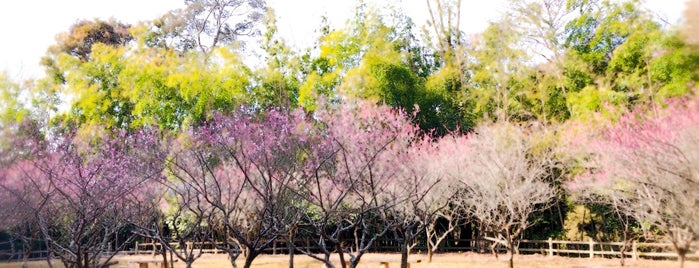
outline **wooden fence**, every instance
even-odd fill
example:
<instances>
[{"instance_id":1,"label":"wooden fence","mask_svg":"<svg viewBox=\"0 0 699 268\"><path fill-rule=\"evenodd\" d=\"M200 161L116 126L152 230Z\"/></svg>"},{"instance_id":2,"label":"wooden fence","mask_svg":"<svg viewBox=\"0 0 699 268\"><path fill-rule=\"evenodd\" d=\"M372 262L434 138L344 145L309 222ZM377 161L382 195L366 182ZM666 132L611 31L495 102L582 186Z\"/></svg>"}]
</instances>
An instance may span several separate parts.
<instances>
[{"instance_id":1,"label":"wooden fence","mask_svg":"<svg viewBox=\"0 0 699 268\"><path fill-rule=\"evenodd\" d=\"M634 241L627 246L622 254L622 250L623 242L571 241L549 240L521 240L517 254L539 254L552 256L557 255L561 256L594 258L595 257L619 257L623 254L627 257L635 259L641 258L674 259L678 257L671 243L647 243ZM477 240L462 239L444 241L449 246L442 246L441 251L469 251L485 253L491 252L492 241L484 240ZM118 252L117 255L128 255L157 254L161 247L160 243L142 243L136 242L133 248ZM398 252L398 246L395 240L390 239L376 240L373 251L382 252ZM198 252L199 248L205 253L216 254L225 253L208 242L192 243L185 243L185 250L195 248ZM287 254L286 240L279 240L266 250L266 254ZM21 251L12 252L6 251L0 251L0 259L9 260L22 260L23 255ZM46 258L47 251L33 251L29 259L36 260ZM689 251L686 257L699 259L699 253L696 246ZM307 250L314 250L307 240L298 242L297 247L303 247ZM497 246L493 249L499 252L505 252L505 247ZM425 246L417 246L412 251L423 251ZM172 243L171 246L176 249L181 248L179 244ZM221 241L218 246L226 246Z\"/></svg>"},{"instance_id":2,"label":"wooden fence","mask_svg":"<svg viewBox=\"0 0 699 268\"><path fill-rule=\"evenodd\" d=\"M622 254L623 242L597 242L591 239L587 241L570 241L554 240L550 238L547 240L521 240L516 254L539 254L552 256L556 255L574 257L586 257L590 258L599 257L621 257L621 255L635 259L642 258L657 258L674 259L678 257L671 243L654 243L633 241L627 245ZM456 249L464 251L486 252L490 252L493 242L485 240L457 240L461 246L451 246L450 249ZM699 251L695 245L686 256L688 258L699 258ZM505 247L499 246L494 249L501 253L506 251Z\"/></svg>"}]
</instances>

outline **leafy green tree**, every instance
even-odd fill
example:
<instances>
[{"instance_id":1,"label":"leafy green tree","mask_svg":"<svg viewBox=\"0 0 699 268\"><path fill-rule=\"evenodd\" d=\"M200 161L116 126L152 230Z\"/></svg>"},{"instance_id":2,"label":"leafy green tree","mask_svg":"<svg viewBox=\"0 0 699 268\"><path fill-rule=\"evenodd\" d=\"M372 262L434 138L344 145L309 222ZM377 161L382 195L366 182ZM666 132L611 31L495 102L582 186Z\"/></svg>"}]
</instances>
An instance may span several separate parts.
<instances>
[{"instance_id":1,"label":"leafy green tree","mask_svg":"<svg viewBox=\"0 0 699 268\"><path fill-rule=\"evenodd\" d=\"M261 47L266 52L265 65L254 72L254 78L257 85L251 89L252 106L269 107L277 107L294 108L298 106L299 90L303 77L303 59L297 52L292 50L278 34L277 23L274 11L272 9L268 9L267 17L265 22L266 26L266 30L263 36Z\"/></svg>"},{"instance_id":2,"label":"leafy green tree","mask_svg":"<svg viewBox=\"0 0 699 268\"><path fill-rule=\"evenodd\" d=\"M474 45L472 56L474 60L471 67L473 77L465 98L472 103L473 111L478 118L494 121L525 120L531 116L523 108L521 101L524 88L522 80L529 67L524 63L528 61L526 53L521 49L517 45L521 37L514 29L512 20L505 18L497 22L491 23Z\"/></svg>"},{"instance_id":3,"label":"leafy green tree","mask_svg":"<svg viewBox=\"0 0 699 268\"><path fill-rule=\"evenodd\" d=\"M251 74L249 70L242 62L238 54L228 47L220 47L207 56L197 53L189 53L182 55L172 49L142 47L124 59L124 68L119 75L120 89L127 102L133 105L131 112L132 119L130 123L132 127L138 127L146 125L155 125L163 129L178 129L190 123L194 124L206 118L213 111L225 111L245 102L248 95L247 91L251 78Z\"/></svg>"},{"instance_id":4,"label":"leafy green tree","mask_svg":"<svg viewBox=\"0 0 699 268\"><path fill-rule=\"evenodd\" d=\"M129 46L115 46L98 43L92 45L89 60L85 61L64 52L57 54L55 63L64 75L63 81L43 82L41 86L46 91L56 90L69 96L70 106L68 113L59 116L57 120L73 121L78 125L99 125L108 128L132 129L154 124L163 129L177 129L191 121L203 120L210 111L230 108L244 101L250 79L250 72L238 55L231 47L221 47L214 50L208 56L195 52L181 53L172 48L149 47L145 25L132 28L137 43Z\"/></svg>"},{"instance_id":5,"label":"leafy green tree","mask_svg":"<svg viewBox=\"0 0 699 268\"><path fill-rule=\"evenodd\" d=\"M21 89L20 85L11 80L11 79L5 71L0 72L0 129L5 129L8 123L21 121L23 117L27 115L27 111L21 101L20 102Z\"/></svg>"},{"instance_id":6,"label":"leafy green tree","mask_svg":"<svg viewBox=\"0 0 699 268\"><path fill-rule=\"evenodd\" d=\"M415 116L415 120L423 130L431 131L439 135L466 125L458 105L443 88L432 83L432 90L426 87L427 78L433 68L424 54L425 48L418 45L412 33L413 24L410 19L396 11L392 14L383 15L370 6L362 5L357 8L355 18L349 22L345 28L330 32L321 39L319 56L311 60L310 70L299 90L299 104L309 110L314 110L317 95L332 99L337 99L343 97L367 99L402 109Z\"/></svg>"},{"instance_id":7,"label":"leafy green tree","mask_svg":"<svg viewBox=\"0 0 699 268\"><path fill-rule=\"evenodd\" d=\"M122 46L128 44L133 38L129 31L131 26L114 20L104 21L97 19L95 20L82 20L77 22L70 27L69 31L57 35L56 40L56 44L49 47L46 55L42 58L41 63L46 69L47 76L52 78L61 83L65 83L66 67L60 62L63 55L69 55L77 59L81 62L86 62L91 60L92 46L99 43L112 46Z\"/></svg>"},{"instance_id":8,"label":"leafy green tree","mask_svg":"<svg viewBox=\"0 0 699 268\"><path fill-rule=\"evenodd\" d=\"M7 165L12 160L14 153L20 149L15 147L14 137L18 136L22 123L28 122L27 117L29 113L25 106L20 99L21 91L20 85L11 80L7 73L3 71L0 74L0 165Z\"/></svg>"}]
</instances>

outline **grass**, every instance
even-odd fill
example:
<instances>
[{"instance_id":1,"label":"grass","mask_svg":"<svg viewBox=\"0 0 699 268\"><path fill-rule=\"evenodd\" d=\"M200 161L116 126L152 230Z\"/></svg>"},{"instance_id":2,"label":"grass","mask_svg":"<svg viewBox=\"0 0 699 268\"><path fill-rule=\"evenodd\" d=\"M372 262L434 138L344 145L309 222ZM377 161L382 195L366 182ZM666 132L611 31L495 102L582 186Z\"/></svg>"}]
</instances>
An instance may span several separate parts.
<instances>
[{"instance_id":1,"label":"grass","mask_svg":"<svg viewBox=\"0 0 699 268\"><path fill-rule=\"evenodd\" d=\"M492 268L507 267L507 261L503 256L497 261L493 255L472 253L451 253L435 255L432 263L426 263L427 256L415 254L410 256L411 268ZM540 255L519 255L514 258L515 267L528 268L567 267L571 268L604 267L621 267L618 259L597 258L593 259L584 258L548 257ZM367 254L362 258L359 267L364 268L370 268L379 267L380 262L388 262L390 267L399 267L400 254ZM230 267L230 262L225 254L212 255L206 254L193 263L194 268L209 268ZM257 258L252 266L256 268L277 268L288 267L288 255L264 255ZM678 263L674 261L640 260L628 260L625 267L654 268L679 267ZM131 261L149 259L158 259L148 255L139 256L122 256L117 258L119 264L113 267L135 268L139 266ZM318 268L323 267L322 263L302 255L295 255L295 268ZM22 267L22 262L0 262L0 268ZM43 262L29 262L29 268L48 268L47 263ZM685 262L685 268L699 267L699 261ZM180 261L175 263L175 268L183 268L185 264ZM237 260L237 264L242 268L243 262L242 257ZM54 268L64 268L60 263L54 262ZM332 260L339 265L338 256L333 256Z\"/></svg>"}]
</instances>

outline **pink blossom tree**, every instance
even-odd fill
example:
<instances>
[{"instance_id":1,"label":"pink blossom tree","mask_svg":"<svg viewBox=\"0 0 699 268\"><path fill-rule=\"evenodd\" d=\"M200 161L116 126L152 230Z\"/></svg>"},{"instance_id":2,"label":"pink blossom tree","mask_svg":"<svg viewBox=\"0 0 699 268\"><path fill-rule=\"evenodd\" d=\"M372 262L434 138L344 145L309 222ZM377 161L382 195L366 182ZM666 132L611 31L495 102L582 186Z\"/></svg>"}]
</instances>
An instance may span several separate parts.
<instances>
[{"instance_id":1,"label":"pink blossom tree","mask_svg":"<svg viewBox=\"0 0 699 268\"><path fill-rule=\"evenodd\" d=\"M215 115L212 119L181 137L166 165L170 188L178 200L177 205L185 209L194 218L203 220L203 225L208 227L206 239L215 244L216 235L224 235L226 245L215 245L220 249L226 251L230 256L232 266L236 267L235 261L242 251L245 255L245 268L250 267L254 259L266 249L276 240L287 234L287 228L292 225L294 209L289 209L295 201L291 188L302 179L304 166L300 160L300 152L306 141L304 134L305 129L304 116L301 111L283 112L274 110L255 115L248 110L243 108L228 115Z\"/></svg>"},{"instance_id":2,"label":"pink blossom tree","mask_svg":"<svg viewBox=\"0 0 699 268\"><path fill-rule=\"evenodd\" d=\"M21 166L29 164L28 158L32 153L33 149L31 137L35 137L39 132L36 122L29 120L4 125L4 130L0 132L0 168L0 183L0 230L7 232L12 238L22 241L23 267L28 267L28 259L33 249L33 243L40 240L40 233L37 227L35 214L30 204L38 204L42 202L41 197L33 195L32 188L29 184L23 183L17 173L21 170ZM51 261L47 258L50 267Z\"/></svg>"},{"instance_id":3,"label":"pink blossom tree","mask_svg":"<svg viewBox=\"0 0 699 268\"><path fill-rule=\"evenodd\" d=\"M557 190L549 180L557 163L553 150L544 146L538 146L534 128L515 125L507 122L479 126L471 135L454 137L453 145L462 156L455 156L452 161L444 162L445 167L448 171L448 176L458 177L463 184L458 195L465 213L480 224L486 232L495 235L486 239L502 245L507 249L509 266L513 268L513 255L516 250L521 234L534 223L529 219L533 212L544 210L552 205Z\"/></svg>"},{"instance_id":4,"label":"pink blossom tree","mask_svg":"<svg viewBox=\"0 0 699 268\"><path fill-rule=\"evenodd\" d=\"M385 116L387 120L398 122L395 129L386 129L390 132L383 135L396 135L394 143L384 154L383 160L376 164L375 169L382 170L387 177L388 183L386 188L378 198L385 204L379 210L380 216L384 223L390 227L389 231L399 246L401 257L401 268L407 267L409 255L413 247L417 245L418 235L425 229L426 217L431 212L433 197L444 194L448 196L448 192L436 192L443 189L445 182L434 174L427 163L431 163L430 158L434 157L437 151L430 137L421 135L418 126L412 124L402 113L394 112ZM394 133L390 131L399 131Z\"/></svg>"},{"instance_id":5,"label":"pink blossom tree","mask_svg":"<svg viewBox=\"0 0 699 268\"><path fill-rule=\"evenodd\" d=\"M699 127L699 107L697 99L688 101L678 101L670 103L667 108L654 114L648 114L638 111L625 114L612 126L601 133L586 140L588 151L586 170L577 176L570 187L577 188L584 188L619 204L616 208L624 215L637 220L643 228L654 227L672 243L679 257L680 267L684 264L685 257L691 245L699 236L699 214L696 209L699 202ZM644 232L650 236L653 232Z\"/></svg>"},{"instance_id":6,"label":"pink blossom tree","mask_svg":"<svg viewBox=\"0 0 699 268\"><path fill-rule=\"evenodd\" d=\"M45 139L35 137L25 140L25 144L31 144L31 154L25 159L5 168L3 172L2 188L11 195L22 205L21 209L30 211L41 233L43 239L48 243L50 252L58 256L66 267L96 267L110 261L117 251L124 248L136 236L124 231L131 219L139 218L141 205L145 202L139 192L151 178L160 174L159 166L143 158L149 156L142 149L150 147L155 137L146 131L139 133L128 133L122 132L99 135L86 134L81 136L72 131L48 134Z\"/></svg>"},{"instance_id":7,"label":"pink blossom tree","mask_svg":"<svg viewBox=\"0 0 699 268\"><path fill-rule=\"evenodd\" d=\"M405 215L397 215L402 211L397 206L412 194L408 187L402 189L396 179L405 175L401 171L402 162L406 157L410 143L416 141L416 128L402 113L396 112L387 107L364 101L347 100L339 103L325 103L316 112L315 117L320 127L315 137L319 140L309 152L308 171L309 177L305 184L295 190L306 204L304 220L309 226L308 235L315 238L314 244L320 249L322 255L317 255L302 248L298 250L324 263L329 267L336 267L330 260L330 256L336 252L339 256L341 267L356 267L365 253L373 246L376 239L386 234L391 228L390 221Z\"/></svg>"}]
</instances>

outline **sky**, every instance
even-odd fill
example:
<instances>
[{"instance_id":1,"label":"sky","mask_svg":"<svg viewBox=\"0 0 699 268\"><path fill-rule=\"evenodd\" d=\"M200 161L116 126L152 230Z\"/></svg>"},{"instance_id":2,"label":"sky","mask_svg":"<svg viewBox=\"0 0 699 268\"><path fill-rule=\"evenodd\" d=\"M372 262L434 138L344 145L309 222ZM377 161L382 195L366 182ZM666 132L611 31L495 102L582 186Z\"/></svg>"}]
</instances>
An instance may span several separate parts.
<instances>
[{"instance_id":1,"label":"sky","mask_svg":"<svg viewBox=\"0 0 699 268\"><path fill-rule=\"evenodd\" d=\"M134 24L141 21L154 19L170 10L184 7L184 0L26 0L20 1L1 1L0 8L0 71L6 70L12 79L16 81L43 76L43 71L38 63L50 45L54 44L56 35L69 29L72 24L82 19L105 19L114 18L122 22ZM332 27L339 28L353 15L355 0L268 0L268 5L275 9L278 19L279 33L296 48L304 48L310 46L317 37L316 31L323 15L327 16ZM484 30L489 21L497 19L506 8L506 0L464 0L462 11L462 29L468 33L476 33ZM646 0L646 6L654 12L669 19L673 23L679 19L684 8L684 0ZM423 25L428 15L425 0L366 0L366 2L386 3L390 1L402 7L405 13L412 18L417 25Z\"/></svg>"}]
</instances>

